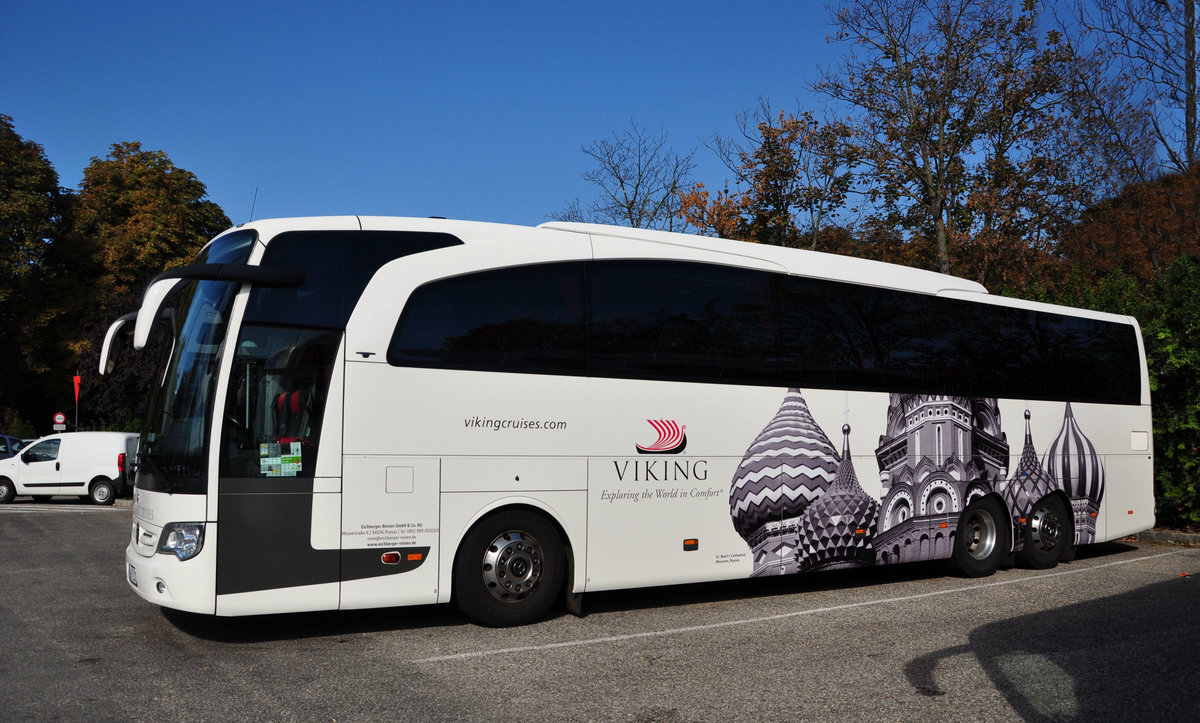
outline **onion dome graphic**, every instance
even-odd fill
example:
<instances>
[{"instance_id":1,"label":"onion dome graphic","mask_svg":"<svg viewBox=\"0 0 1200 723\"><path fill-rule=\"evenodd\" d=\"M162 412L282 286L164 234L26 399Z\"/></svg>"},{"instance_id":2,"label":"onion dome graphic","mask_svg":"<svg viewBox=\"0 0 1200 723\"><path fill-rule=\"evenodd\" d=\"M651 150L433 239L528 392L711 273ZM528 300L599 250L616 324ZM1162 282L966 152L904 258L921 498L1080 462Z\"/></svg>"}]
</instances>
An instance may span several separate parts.
<instances>
[{"instance_id":1,"label":"onion dome graphic","mask_svg":"<svg viewBox=\"0 0 1200 723\"><path fill-rule=\"evenodd\" d=\"M1030 412L1025 410L1025 439L1022 454L1013 475L1004 490L1002 496L1010 511L1017 516L1025 515L1035 502L1058 488L1053 478L1047 473L1039 462L1032 441L1030 427Z\"/></svg>"},{"instance_id":2,"label":"onion dome graphic","mask_svg":"<svg viewBox=\"0 0 1200 723\"><path fill-rule=\"evenodd\" d=\"M1091 440L1082 433L1076 420L1070 403L1067 402L1062 427L1043 458L1043 466L1058 488L1063 489L1072 500L1077 535L1081 536L1078 542L1091 542L1094 538L1095 520L1104 491L1105 472L1102 460Z\"/></svg>"},{"instance_id":3,"label":"onion dome graphic","mask_svg":"<svg viewBox=\"0 0 1200 723\"><path fill-rule=\"evenodd\" d=\"M835 479L826 493L806 509L800 520L801 546L797 553L800 570L829 569L874 564L875 558L872 542L875 534L878 502L862 490L856 475L849 447L849 424L843 426L843 452Z\"/></svg>"},{"instance_id":4,"label":"onion dome graphic","mask_svg":"<svg viewBox=\"0 0 1200 723\"><path fill-rule=\"evenodd\" d=\"M1043 465L1057 486L1065 490L1069 497L1086 499L1099 503L1104 491L1104 470L1101 458L1089 438L1082 433L1074 416L1071 405L1068 401L1062 427L1043 458Z\"/></svg>"},{"instance_id":5,"label":"onion dome graphic","mask_svg":"<svg viewBox=\"0 0 1200 723\"><path fill-rule=\"evenodd\" d=\"M837 453L831 442L813 418L799 389L788 390L778 411L749 447L732 480L730 495L731 518L738 532L747 541L765 523L798 516L815 499L824 493L833 479L838 467Z\"/></svg>"}]
</instances>

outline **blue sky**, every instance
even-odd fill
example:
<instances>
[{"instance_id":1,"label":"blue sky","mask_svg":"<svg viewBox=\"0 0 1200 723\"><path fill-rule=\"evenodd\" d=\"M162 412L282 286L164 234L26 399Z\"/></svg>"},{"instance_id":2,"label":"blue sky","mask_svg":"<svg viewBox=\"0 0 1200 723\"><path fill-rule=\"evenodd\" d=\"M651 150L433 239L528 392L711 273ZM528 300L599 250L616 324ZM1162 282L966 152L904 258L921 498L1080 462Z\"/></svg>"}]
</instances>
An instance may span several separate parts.
<instances>
[{"instance_id":1,"label":"blue sky","mask_svg":"<svg viewBox=\"0 0 1200 723\"><path fill-rule=\"evenodd\" d=\"M698 146L696 180L719 186L729 174L703 143L715 133L736 134L735 115L766 96L776 108L823 110L805 89L848 48L828 43L830 11L818 0L745 0L741 2L316 2L64 2L60 0L1 0L0 10L0 112L11 116L18 134L42 145L65 187L77 188L91 157L104 157L115 142L140 141L144 148L165 151L175 164L196 174L234 223L247 221L257 188L254 218L327 214L430 215L525 224L539 224L575 197L595 197L581 175L592 166L578 147L627 127L631 118L653 131L666 130L676 150Z\"/></svg>"}]
</instances>

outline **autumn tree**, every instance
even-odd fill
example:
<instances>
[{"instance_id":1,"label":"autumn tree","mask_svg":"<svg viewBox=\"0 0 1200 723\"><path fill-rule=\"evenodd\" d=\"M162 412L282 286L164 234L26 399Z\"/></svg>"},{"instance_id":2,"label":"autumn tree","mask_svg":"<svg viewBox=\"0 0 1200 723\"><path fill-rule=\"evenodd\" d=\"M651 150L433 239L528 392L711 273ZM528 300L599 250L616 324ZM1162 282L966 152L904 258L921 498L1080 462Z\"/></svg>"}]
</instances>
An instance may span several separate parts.
<instances>
[{"instance_id":1,"label":"autumn tree","mask_svg":"<svg viewBox=\"0 0 1200 723\"><path fill-rule=\"evenodd\" d=\"M908 232L913 242L930 241L934 267L943 272L971 270L961 255L957 264L952 257L984 230L992 245L1029 241L1028 222L1043 223L1049 212L1034 202L1040 183L1055 176L1055 161L1043 153L1048 149L1067 150L1047 137L1045 123L1062 105L1058 52L1039 41L1035 3L1027 0L1018 8L1001 0L854 0L836 11L836 39L850 44L840 66L825 73L814 89L849 109L855 125L854 143L862 187L877 215Z\"/></svg>"},{"instance_id":2,"label":"autumn tree","mask_svg":"<svg viewBox=\"0 0 1200 723\"><path fill-rule=\"evenodd\" d=\"M598 190L599 196L588 205L577 198L553 216L558 220L603 223L639 228L677 231L680 192L689 185L694 167L694 149L681 153L668 146L668 134L661 130L655 135L631 119L629 128L582 146L580 150L594 162L595 166L583 174L584 178Z\"/></svg>"},{"instance_id":3,"label":"autumn tree","mask_svg":"<svg viewBox=\"0 0 1200 723\"><path fill-rule=\"evenodd\" d=\"M1120 269L1147 285L1163 275L1175 260L1181 256L1200 254L1200 166L1186 173L1170 173L1149 182L1129 184L1120 195L1100 202L1084 210L1075 225L1064 232L1059 243L1059 250L1064 263L1085 273L1095 283Z\"/></svg>"},{"instance_id":4,"label":"autumn tree","mask_svg":"<svg viewBox=\"0 0 1200 723\"><path fill-rule=\"evenodd\" d=\"M958 243L956 270L994 288L1019 286L1052 262L1055 241L1065 222L1092 200L1094 190L1079 172L1090 154L1080 147L1070 100L1069 76L1075 70L1073 51L1058 32L1051 30L1043 40L1036 31L1037 16L1029 12L999 18L990 49L975 67L986 90L978 106L975 128L974 158L965 159L966 185L963 198L953 212Z\"/></svg>"},{"instance_id":5,"label":"autumn tree","mask_svg":"<svg viewBox=\"0 0 1200 723\"><path fill-rule=\"evenodd\" d=\"M734 176L736 190L731 192L726 188L713 197L703 184L697 184L683 194L681 215L692 227L721 236L777 245L815 249L822 248L822 233L838 210L844 205L851 180L842 152L843 142L849 130L840 123L821 124L808 112L789 113L773 111L769 103L763 99L754 110L741 113L736 117L741 138L716 136L709 145Z\"/></svg>"},{"instance_id":6,"label":"autumn tree","mask_svg":"<svg viewBox=\"0 0 1200 723\"><path fill-rule=\"evenodd\" d=\"M141 289L149 279L166 268L186 263L213 236L230 226L230 221L218 205L206 199L207 189L191 172L178 168L163 151L145 151L139 142L115 143L106 159L94 158L85 171L79 194L79 205L74 231L95 243L97 257L104 269L100 284L108 295L116 295Z\"/></svg>"},{"instance_id":7,"label":"autumn tree","mask_svg":"<svg viewBox=\"0 0 1200 723\"><path fill-rule=\"evenodd\" d=\"M1079 53L1091 64L1091 72L1079 75L1079 82L1089 87L1115 83L1121 94L1115 99L1098 91L1088 109L1093 116L1103 121L1116 140L1132 150L1142 147L1147 139L1153 142L1166 169L1182 172L1195 167L1200 149L1198 142L1198 74L1196 42L1200 29L1197 25L1197 0L1077 0L1070 25L1083 31L1076 41ZM1109 122L1115 111L1136 116L1141 122L1136 124ZM1144 174L1131 180L1149 180L1149 174Z\"/></svg>"}]
</instances>

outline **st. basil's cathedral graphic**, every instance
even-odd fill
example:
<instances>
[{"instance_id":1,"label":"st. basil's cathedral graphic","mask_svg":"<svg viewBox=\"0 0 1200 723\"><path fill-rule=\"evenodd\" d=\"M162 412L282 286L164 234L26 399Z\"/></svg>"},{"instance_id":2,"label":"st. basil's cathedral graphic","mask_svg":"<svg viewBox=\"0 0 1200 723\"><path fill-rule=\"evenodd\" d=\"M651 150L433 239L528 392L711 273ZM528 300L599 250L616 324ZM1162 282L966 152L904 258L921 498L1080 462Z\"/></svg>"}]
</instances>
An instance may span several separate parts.
<instances>
[{"instance_id":1,"label":"st. basil's cathedral graphic","mask_svg":"<svg viewBox=\"0 0 1200 723\"><path fill-rule=\"evenodd\" d=\"M882 484L881 511L875 545L877 562L883 564L949 557L960 514L972 501L996 490L1007 475L1009 447L1003 431L996 399L941 395L913 395L891 394L886 429L876 450Z\"/></svg>"},{"instance_id":2,"label":"st. basil's cathedral graphic","mask_svg":"<svg viewBox=\"0 0 1200 723\"><path fill-rule=\"evenodd\" d=\"M1015 520L1026 514L1035 502L1053 490L1063 490L1072 503L1076 543L1092 543L1104 485L1104 466L1093 444L1082 432L1067 402L1062 427L1039 462L1032 440L1027 410L1024 447L1015 471L1008 476L1009 448L996 399L943 395L891 394L884 432L875 451L882 486L878 502L860 485L849 447L850 425L844 425L840 454L812 415L800 389L789 388L778 411L750 445L731 482L730 505L733 524L752 550L753 576L944 558L950 556L961 511L978 497L998 492Z\"/></svg>"}]
</instances>

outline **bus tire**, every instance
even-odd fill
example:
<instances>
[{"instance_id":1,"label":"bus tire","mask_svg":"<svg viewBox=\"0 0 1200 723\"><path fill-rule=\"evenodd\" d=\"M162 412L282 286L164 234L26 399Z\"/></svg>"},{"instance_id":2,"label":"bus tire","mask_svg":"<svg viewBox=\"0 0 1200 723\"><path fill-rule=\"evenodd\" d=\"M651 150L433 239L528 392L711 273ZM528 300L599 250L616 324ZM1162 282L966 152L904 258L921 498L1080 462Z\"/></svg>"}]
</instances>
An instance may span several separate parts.
<instances>
[{"instance_id":1,"label":"bus tire","mask_svg":"<svg viewBox=\"0 0 1200 723\"><path fill-rule=\"evenodd\" d=\"M1037 502L1026 516L1026 523L1022 529L1022 547L1018 554L1018 560L1022 566L1034 569L1049 569L1055 567L1061 559L1073 534L1073 523L1061 498L1054 494L1048 495Z\"/></svg>"},{"instance_id":2,"label":"bus tire","mask_svg":"<svg viewBox=\"0 0 1200 723\"><path fill-rule=\"evenodd\" d=\"M115 497L115 489L112 481L104 477L100 477L92 481L89 487L89 497L92 503L99 505L113 505Z\"/></svg>"},{"instance_id":3,"label":"bus tire","mask_svg":"<svg viewBox=\"0 0 1200 723\"><path fill-rule=\"evenodd\" d=\"M995 497L989 496L975 500L962 512L958 524L951 559L952 568L962 576L974 578L989 576L995 572L1011 546L1011 527L1005 509Z\"/></svg>"},{"instance_id":4,"label":"bus tire","mask_svg":"<svg viewBox=\"0 0 1200 723\"><path fill-rule=\"evenodd\" d=\"M504 627L524 625L540 620L560 597L564 576L564 555L561 538L555 526L539 513L519 508L494 514L478 522L464 538L456 559L453 576L455 602L466 617L479 624L491 627Z\"/></svg>"},{"instance_id":5,"label":"bus tire","mask_svg":"<svg viewBox=\"0 0 1200 723\"><path fill-rule=\"evenodd\" d=\"M0 477L0 504L4 504L11 503L14 499L16 495L15 491L15 487L12 481L4 477Z\"/></svg>"}]
</instances>

